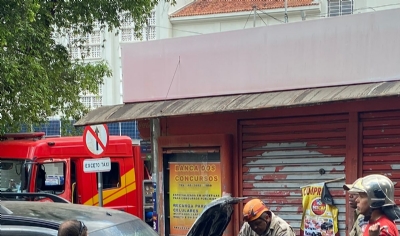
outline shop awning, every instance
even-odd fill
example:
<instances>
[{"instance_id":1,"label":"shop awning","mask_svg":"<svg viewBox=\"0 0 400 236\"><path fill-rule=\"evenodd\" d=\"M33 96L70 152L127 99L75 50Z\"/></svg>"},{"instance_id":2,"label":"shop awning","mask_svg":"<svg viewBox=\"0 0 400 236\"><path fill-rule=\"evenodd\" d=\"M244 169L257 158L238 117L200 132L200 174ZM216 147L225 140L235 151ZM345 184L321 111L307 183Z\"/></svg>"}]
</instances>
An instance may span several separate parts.
<instances>
[{"instance_id":1,"label":"shop awning","mask_svg":"<svg viewBox=\"0 0 400 236\"><path fill-rule=\"evenodd\" d=\"M197 98L188 98L184 99L160 101L142 102L101 107L90 112L76 123L75 126L80 126L105 123L120 122L138 119L190 115L253 110L271 108L300 106L337 101L353 100L379 97L396 96L400 95L400 81L393 81L389 82L382 82L363 84L340 86L273 92L269 92L249 94L243 94L224 96L220 96Z\"/></svg>"}]
</instances>

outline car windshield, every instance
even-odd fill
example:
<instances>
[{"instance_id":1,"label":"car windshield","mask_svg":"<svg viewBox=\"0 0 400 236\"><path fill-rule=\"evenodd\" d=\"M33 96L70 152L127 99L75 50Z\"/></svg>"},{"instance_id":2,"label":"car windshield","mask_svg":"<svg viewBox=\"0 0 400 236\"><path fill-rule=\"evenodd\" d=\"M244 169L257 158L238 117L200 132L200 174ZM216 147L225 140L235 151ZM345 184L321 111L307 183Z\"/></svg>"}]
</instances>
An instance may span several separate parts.
<instances>
[{"instance_id":1,"label":"car windshield","mask_svg":"<svg viewBox=\"0 0 400 236\"><path fill-rule=\"evenodd\" d=\"M138 219L134 219L136 220L126 222L124 223L113 226L107 228L94 231L90 231L90 228L89 231L89 235L92 236L114 235L129 236L158 236L158 234L148 225L144 222Z\"/></svg>"},{"instance_id":2,"label":"car windshield","mask_svg":"<svg viewBox=\"0 0 400 236\"><path fill-rule=\"evenodd\" d=\"M30 164L26 164L26 160L5 159L1 158L0 161L0 191L9 192L24 192L27 188L28 177L30 172Z\"/></svg>"}]
</instances>

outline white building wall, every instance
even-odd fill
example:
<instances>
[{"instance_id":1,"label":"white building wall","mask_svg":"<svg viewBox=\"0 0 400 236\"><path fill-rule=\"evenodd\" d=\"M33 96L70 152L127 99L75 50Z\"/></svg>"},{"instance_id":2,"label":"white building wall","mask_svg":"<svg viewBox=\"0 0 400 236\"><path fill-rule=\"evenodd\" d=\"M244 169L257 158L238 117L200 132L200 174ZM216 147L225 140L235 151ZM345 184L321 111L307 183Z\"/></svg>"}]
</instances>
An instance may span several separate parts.
<instances>
[{"instance_id":1,"label":"white building wall","mask_svg":"<svg viewBox=\"0 0 400 236\"><path fill-rule=\"evenodd\" d=\"M390 9L395 8L399 8L400 6L400 0L368 0L366 6L368 8L367 11L373 11Z\"/></svg>"},{"instance_id":2,"label":"white building wall","mask_svg":"<svg viewBox=\"0 0 400 236\"><path fill-rule=\"evenodd\" d=\"M172 19L174 29L172 33L173 37L189 36L199 34L204 34L237 30L254 27L254 23L255 21L255 27L262 27L280 24L284 24L284 12L271 13L270 16L266 15L262 11L257 11L256 16L254 21L254 13L252 12L246 12L246 14L238 14L234 17L224 14L214 18L210 19L200 17L196 20L182 20ZM308 9L304 11L306 15L306 20L320 19L318 6L313 9ZM289 22L297 22L303 20L300 11L295 11L297 12L290 13L288 18Z\"/></svg>"},{"instance_id":3,"label":"white building wall","mask_svg":"<svg viewBox=\"0 0 400 236\"><path fill-rule=\"evenodd\" d=\"M147 28L143 29L142 34L143 39L141 40L133 36L133 23L125 23L124 26L124 30L114 30L110 32L106 29L102 32L102 44L101 53L99 58L86 58L85 61L90 62L95 62L103 60L107 63L112 71L112 76L108 78L104 78L104 84L100 87L99 95L102 100L102 105L113 105L122 103L122 75L123 77L121 66L121 51L120 47L121 43L129 43L141 41L146 40L147 36L147 32L152 30L147 31ZM97 96L92 94L83 94L81 97L83 102L84 101L88 100L90 96ZM156 39L158 34L157 29L154 35L149 33L148 38L150 40ZM88 105L92 108L97 108L92 104ZM159 23L156 16L156 20L155 24Z\"/></svg>"},{"instance_id":4,"label":"white building wall","mask_svg":"<svg viewBox=\"0 0 400 236\"><path fill-rule=\"evenodd\" d=\"M157 25L156 30L157 34L156 38L158 39L171 38L172 36L173 28L172 24L169 19L169 15L177 9L178 3L180 7L181 6L187 2L191 2L191 0L179 0L177 1L177 5L173 6L163 0L161 0L159 4L157 5L156 10L156 19Z\"/></svg>"},{"instance_id":5,"label":"white building wall","mask_svg":"<svg viewBox=\"0 0 400 236\"><path fill-rule=\"evenodd\" d=\"M170 17L171 14L195 0L177 0L177 4L174 7L162 0L155 9L155 30L155 39L159 39L188 36L243 29L253 27L253 16L251 11L247 12L185 17ZM120 36L115 36L115 32L111 32L105 31L104 36L105 41L103 51L102 58L108 62L113 72L112 78L105 78L102 97L103 99L103 105L112 105L122 103L122 77L121 66L120 43L121 43ZM327 0L320 0L317 6L293 8L288 8L289 23L303 21L301 11L304 11L307 21L326 17L328 12L328 7ZM395 8L400 8L400 0L354 0L353 10L353 14ZM257 11L256 19L255 23L257 27L262 27L284 23L284 9L275 9L273 10L267 10ZM266 15L266 13L277 19ZM144 40L146 39L144 34Z\"/></svg>"},{"instance_id":6,"label":"white building wall","mask_svg":"<svg viewBox=\"0 0 400 236\"><path fill-rule=\"evenodd\" d=\"M119 98L120 95L119 84L119 60L118 54L114 55L119 51L119 40L117 36L115 36L115 32L106 32L105 34L104 51L105 51L103 59L107 62L111 69L112 69L113 73L112 77L104 79L103 92L103 105L112 105L120 103Z\"/></svg>"},{"instance_id":7,"label":"white building wall","mask_svg":"<svg viewBox=\"0 0 400 236\"><path fill-rule=\"evenodd\" d=\"M188 36L234 30L239 30L245 28L253 27L253 16L250 17L246 23L248 17L251 12L247 12L198 16L178 17L171 17L169 16L194 0L177 0L176 6L171 6L163 1L161 1L156 10L158 19L157 26L157 39L176 37ZM400 8L400 0L354 0L353 5L353 14L374 11L396 8ZM268 25L282 24L284 20L284 9L275 9L269 10L257 11L259 15L256 20L256 27L262 27ZM304 7L295 8L305 11L306 21L328 16L328 0L314 1L320 4L316 6ZM289 8L288 7L289 23L303 21L301 11ZM277 18L277 20L265 15L263 11ZM264 20L262 21L259 16Z\"/></svg>"}]
</instances>

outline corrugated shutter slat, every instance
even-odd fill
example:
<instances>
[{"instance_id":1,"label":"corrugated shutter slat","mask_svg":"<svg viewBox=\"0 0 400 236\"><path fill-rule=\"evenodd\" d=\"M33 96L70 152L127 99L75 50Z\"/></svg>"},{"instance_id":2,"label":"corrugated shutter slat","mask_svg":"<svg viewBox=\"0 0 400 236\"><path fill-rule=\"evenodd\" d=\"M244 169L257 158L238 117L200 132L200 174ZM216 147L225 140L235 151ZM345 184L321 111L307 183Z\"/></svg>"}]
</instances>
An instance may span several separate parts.
<instances>
[{"instance_id":1,"label":"corrugated shutter slat","mask_svg":"<svg viewBox=\"0 0 400 236\"><path fill-rule=\"evenodd\" d=\"M362 175L375 174L375 173L387 175L392 181L397 182L396 186L399 186L400 176L400 111L396 110L397 111L369 112L360 114L360 119L362 126ZM396 204L400 205L400 188L395 191Z\"/></svg>"},{"instance_id":2,"label":"corrugated shutter slat","mask_svg":"<svg viewBox=\"0 0 400 236\"><path fill-rule=\"evenodd\" d=\"M349 117L345 114L337 115L272 119L250 120L241 121L242 161L243 196L258 197L264 200L273 211L290 223L299 234L303 209L302 205L301 186L312 183L316 183L343 177L345 173L346 133ZM329 189L339 209L339 227L341 235L345 235L345 196L342 188L344 181L328 184ZM325 174L321 175L318 170L325 169Z\"/></svg>"}]
</instances>

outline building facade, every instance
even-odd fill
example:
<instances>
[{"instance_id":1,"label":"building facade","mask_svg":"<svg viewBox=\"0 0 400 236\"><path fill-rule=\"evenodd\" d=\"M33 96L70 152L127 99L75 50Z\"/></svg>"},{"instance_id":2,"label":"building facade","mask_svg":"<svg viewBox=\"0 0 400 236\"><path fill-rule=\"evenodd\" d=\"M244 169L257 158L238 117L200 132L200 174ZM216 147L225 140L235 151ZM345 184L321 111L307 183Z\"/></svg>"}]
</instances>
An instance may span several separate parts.
<instances>
[{"instance_id":1,"label":"building facade","mask_svg":"<svg viewBox=\"0 0 400 236\"><path fill-rule=\"evenodd\" d=\"M310 20L329 17L342 16L353 14L390 9L400 7L400 0L387 0L383 1L369 0L287 0L287 7L285 11L285 0L273 1L264 1L260 0L244 1L228 1L214 0L210 1L196 0L178 0L176 6L171 6L167 3L161 2L157 8L160 29L157 29L159 38L164 38L188 36L242 29L254 27L259 27Z\"/></svg>"},{"instance_id":2,"label":"building facade","mask_svg":"<svg viewBox=\"0 0 400 236\"><path fill-rule=\"evenodd\" d=\"M121 59L121 44L151 40L189 36L243 29L245 28L260 27L311 20L323 18L383 10L400 7L400 0L386 0L382 1L370 0L288 0L286 11L284 0L274 1L264 1L260 0L248 1L225 1L215 0L211 1L193 0L177 0L175 7L163 1L155 8L148 20L149 26L143 29L141 39L135 37L133 32L134 24L129 19L123 23L122 28L119 32L115 31L100 30L99 25L92 35L87 35L89 51L83 52L78 48L71 48L72 58L79 58L82 52L86 54L86 60L91 62L101 60L107 61L113 71L113 77L104 79L104 85L100 89L98 94L82 94L82 103L91 108L95 108L105 105L123 104L123 77Z\"/></svg>"},{"instance_id":3,"label":"building facade","mask_svg":"<svg viewBox=\"0 0 400 236\"><path fill-rule=\"evenodd\" d=\"M176 212L191 212L190 205L174 204L178 197L182 203L197 197L188 192L195 187L206 193L206 186L215 186L219 193L229 193L235 196L259 197L266 201L270 208L287 221L299 232L302 218L301 187L310 183L327 182L335 203L339 210L339 234L345 236L353 221L346 194L342 187L345 182L351 183L358 177L373 173L385 174L398 183L398 146L397 137L400 133L398 127L400 86L399 81L400 46L396 40L399 36L400 8L316 20L195 36L124 45L122 51L124 78L124 89L134 92L129 94L125 93L123 105L101 107L79 121L75 125L84 125L131 119L139 120L139 127L142 138L155 140L157 144L153 158L157 165L153 181L157 182L157 209L160 235L177 234L175 230L187 228L180 221L176 222ZM191 173L196 172L196 165L216 166L215 171L205 184L192 183ZM235 210L232 223L226 231L227 235L236 235L243 220L239 205ZM135 89L139 85L144 88L145 83L158 84L143 91ZM190 190L176 190L177 185L184 188L189 183ZM182 168L177 165L182 162L187 163ZM189 173L180 174L186 167ZM155 64L158 70L150 70Z\"/></svg>"},{"instance_id":4,"label":"building facade","mask_svg":"<svg viewBox=\"0 0 400 236\"><path fill-rule=\"evenodd\" d=\"M188 36L228 31L254 27L260 27L302 21L367 12L376 11L400 7L400 0L387 0L383 1L367 0L304 0L298 1L288 0L286 11L284 0L276 1L225 1L215 0L211 1L193 0L177 0L175 7L163 1L155 8L148 20L149 26L142 30L143 38L136 38L133 31L134 23L128 19L122 24L122 28L119 32L102 30L98 24L93 34L85 36L88 40L87 51L83 51L78 48L71 48L71 54L73 58L79 58L83 52L87 61L92 62L103 60L107 61L113 71L113 78L104 78L104 84L99 90L98 94L82 94L81 99L83 104L93 109L104 105L123 104L123 75L121 65L121 44L151 40Z\"/></svg>"},{"instance_id":5,"label":"building facade","mask_svg":"<svg viewBox=\"0 0 400 236\"><path fill-rule=\"evenodd\" d=\"M105 79L97 94L86 93L81 95L81 102L92 109L105 105L123 104L123 78L121 58L121 44L160 39L181 37L236 30L255 27L262 27L302 21L306 21L329 17L348 15L400 7L400 0L387 0L383 1L367 0L323 0L319 1L311 0L288 0L285 11L285 0L275 1L264 1L260 0L248 1L225 1L215 0L211 1L193 0L177 0L175 7L163 1L156 7L148 19L149 25L142 30L143 38L136 38L133 31L134 25L132 21L128 19L123 22L121 30L115 31L100 30L100 25L96 25L95 30L92 35L86 35L88 42L84 50L77 47L70 49L72 58L77 59L84 54L86 62L94 62L105 59L113 71L113 76ZM46 132L47 135L61 135L61 121L56 117L52 117L48 123L38 127L33 127L33 130ZM136 122L132 121L134 123L112 124L112 130L116 129L115 134L128 134L133 138L137 138ZM73 40L75 36L71 36L66 42ZM25 127L23 130L30 130Z\"/></svg>"}]
</instances>

